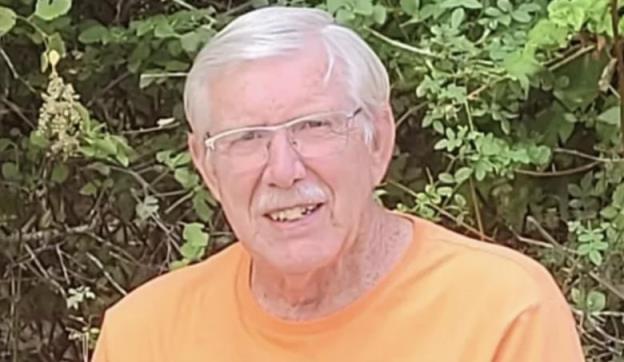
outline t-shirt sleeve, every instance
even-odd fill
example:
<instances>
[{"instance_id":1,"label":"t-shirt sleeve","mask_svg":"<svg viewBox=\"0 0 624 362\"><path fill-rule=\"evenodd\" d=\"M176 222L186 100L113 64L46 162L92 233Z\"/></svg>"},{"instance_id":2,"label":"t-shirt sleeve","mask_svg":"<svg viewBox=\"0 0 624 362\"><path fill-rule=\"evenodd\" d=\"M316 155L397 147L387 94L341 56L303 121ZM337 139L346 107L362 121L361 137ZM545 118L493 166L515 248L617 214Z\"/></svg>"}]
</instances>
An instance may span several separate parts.
<instances>
[{"instance_id":1,"label":"t-shirt sleeve","mask_svg":"<svg viewBox=\"0 0 624 362\"><path fill-rule=\"evenodd\" d=\"M581 362L585 361L579 338L570 309L564 297L552 299L532 306L526 309L514 319L498 347L494 362L549 362L554 361Z\"/></svg>"}]
</instances>

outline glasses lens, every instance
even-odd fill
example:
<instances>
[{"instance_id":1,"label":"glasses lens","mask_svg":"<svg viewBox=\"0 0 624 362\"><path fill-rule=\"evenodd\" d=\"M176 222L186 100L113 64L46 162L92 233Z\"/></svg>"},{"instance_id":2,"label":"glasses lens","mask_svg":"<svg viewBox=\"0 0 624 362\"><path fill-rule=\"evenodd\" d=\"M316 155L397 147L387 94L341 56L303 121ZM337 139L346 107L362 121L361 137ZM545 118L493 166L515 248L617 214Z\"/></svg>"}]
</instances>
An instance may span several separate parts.
<instances>
[{"instance_id":1,"label":"glasses lens","mask_svg":"<svg viewBox=\"0 0 624 362\"><path fill-rule=\"evenodd\" d=\"M218 153L229 156L236 157L240 157L262 152L263 148L265 148L270 138L270 132L263 130L242 130L218 139L215 143L215 148Z\"/></svg>"},{"instance_id":2,"label":"glasses lens","mask_svg":"<svg viewBox=\"0 0 624 362\"><path fill-rule=\"evenodd\" d=\"M348 120L346 115L342 114L329 114L321 117L317 117L303 120L291 126L290 130L292 141L295 143L300 154L305 157L319 157L340 151L344 148L347 142L348 130Z\"/></svg>"}]
</instances>

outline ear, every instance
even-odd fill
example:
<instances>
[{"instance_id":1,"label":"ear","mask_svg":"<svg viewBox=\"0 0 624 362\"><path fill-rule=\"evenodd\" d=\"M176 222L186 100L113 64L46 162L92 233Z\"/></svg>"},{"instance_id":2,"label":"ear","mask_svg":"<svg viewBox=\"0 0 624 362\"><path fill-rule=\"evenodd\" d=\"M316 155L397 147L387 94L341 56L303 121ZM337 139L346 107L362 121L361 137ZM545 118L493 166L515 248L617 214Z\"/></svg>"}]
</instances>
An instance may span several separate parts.
<instances>
[{"instance_id":1,"label":"ear","mask_svg":"<svg viewBox=\"0 0 624 362\"><path fill-rule=\"evenodd\" d=\"M195 167L200 174L204 182L209 189L213 196L218 201L220 201L220 193L219 191L218 182L213 165L207 157L206 147L202 139L199 135L189 132L187 137L187 141L193 163Z\"/></svg>"},{"instance_id":2,"label":"ear","mask_svg":"<svg viewBox=\"0 0 624 362\"><path fill-rule=\"evenodd\" d=\"M396 129L395 125L394 118L390 104L386 103L382 108L375 111L373 117L374 135L370 146L373 165L373 180L375 185L379 185L383 179L386 173L394 151L395 143L395 133Z\"/></svg>"}]
</instances>

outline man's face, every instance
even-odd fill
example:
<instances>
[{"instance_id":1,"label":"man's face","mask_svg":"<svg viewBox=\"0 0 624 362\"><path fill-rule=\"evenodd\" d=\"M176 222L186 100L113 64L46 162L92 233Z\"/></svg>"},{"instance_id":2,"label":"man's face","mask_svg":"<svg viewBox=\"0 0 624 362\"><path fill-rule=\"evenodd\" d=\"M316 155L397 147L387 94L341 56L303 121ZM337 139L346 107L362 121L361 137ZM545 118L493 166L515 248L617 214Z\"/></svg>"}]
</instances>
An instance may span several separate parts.
<instances>
[{"instance_id":1,"label":"man's face","mask_svg":"<svg viewBox=\"0 0 624 362\"><path fill-rule=\"evenodd\" d=\"M321 152L321 156L310 157L299 154L296 147L290 143L285 129L276 132L267 147L247 156L235 156L206 150L202 140L206 133L212 135L241 127L281 124L298 117L331 111L350 114L360 106L349 99L337 64L329 82L324 81L327 68L325 52L321 47L311 46L304 51L291 55L258 60L234 66L219 74L210 84L211 119L209 126L203 120L194 120L194 133L189 140L193 158L205 181L219 200L236 235L257 262L263 263L283 272L295 274L310 272L336 260L361 230L362 218L372 206L371 191L384 171L387 163L386 157L364 142L362 135L362 122L370 121L361 113L353 118L344 147L337 153Z\"/></svg>"}]
</instances>

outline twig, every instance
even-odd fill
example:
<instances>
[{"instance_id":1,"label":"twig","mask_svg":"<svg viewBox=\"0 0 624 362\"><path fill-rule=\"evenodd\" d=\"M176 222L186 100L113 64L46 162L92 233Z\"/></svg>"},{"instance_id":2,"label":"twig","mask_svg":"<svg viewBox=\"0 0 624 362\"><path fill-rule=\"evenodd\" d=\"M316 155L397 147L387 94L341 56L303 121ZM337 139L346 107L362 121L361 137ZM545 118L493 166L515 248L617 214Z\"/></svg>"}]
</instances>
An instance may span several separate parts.
<instances>
[{"instance_id":1,"label":"twig","mask_svg":"<svg viewBox=\"0 0 624 362\"><path fill-rule=\"evenodd\" d=\"M166 215L170 213L176 208L182 204L186 201L190 199L194 196L194 192L191 191L182 197L181 197L169 206L164 212L165 216Z\"/></svg>"},{"instance_id":2,"label":"twig","mask_svg":"<svg viewBox=\"0 0 624 362\"><path fill-rule=\"evenodd\" d=\"M606 332L599 324L595 322L591 316L590 315L587 319L591 324L592 326L601 336L610 341L617 344L624 345L624 340L615 337Z\"/></svg>"},{"instance_id":3,"label":"twig","mask_svg":"<svg viewBox=\"0 0 624 362\"><path fill-rule=\"evenodd\" d=\"M403 50L416 54L436 59L443 59L443 57L428 50L421 49L404 43L390 38L378 32L371 28L367 27L365 29L374 36L390 45Z\"/></svg>"},{"instance_id":4,"label":"twig","mask_svg":"<svg viewBox=\"0 0 624 362\"><path fill-rule=\"evenodd\" d=\"M6 53L6 52L1 46L0 48L0 54L7 64L11 72L14 79L18 79L20 78L19 75L15 69L15 68L12 62Z\"/></svg>"},{"instance_id":5,"label":"twig","mask_svg":"<svg viewBox=\"0 0 624 362\"><path fill-rule=\"evenodd\" d=\"M594 161L605 163L613 163L624 162L624 158L607 158L599 157L587 154L576 150L561 148L553 148L553 152L557 153L566 154L583 158Z\"/></svg>"},{"instance_id":6,"label":"twig","mask_svg":"<svg viewBox=\"0 0 624 362\"><path fill-rule=\"evenodd\" d=\"M562 249L564 248L562 244L558 241L532 216L530 215L526 217L527 222L534 226L540 234L543 237L548 241L559 248Z\"/></svg>"},{"instance_id":7,"label":"twig","mask_svg":"<svg viewBox=\"0 0 624 362\"><path fill-rule=\"evenodd\" d=\"M28 244L27 242L22 244L28 253L32 261L34 262L42 276L55 287L64 298L66 298L66 293L64 289L47 271L43 266L36 255Z\"/></svg>"},{"instance_id":8,"label":"twig","mask_svg":"<svg viewBox=\"0 0 624 362\"><path fill-rule=\"evenodd\" d=\"M556 246L540 240L537 240L530 238L522 236L514 232L513 231L515 239L521 242L529 245L536 246L548 249L552 249ZM561 245L561 249L569 253L573 254L577 254L579 253L575 250Z\"/></svg>"},{"instance_id":9,"label":"twig","mask_svg":"<svg viewBox=\"0 0 624 362\"><path fill-rule=\"evenodd\" d=\"M44 230L25 234L21 232L16 232L4 237L0 237L0 243L6 243L10 244L20 242L31 242L40 240L44 242L49 242L59 237L64 236L83 233L87 232L95 226L92 224L90 225L82 225L74 227L64 230L52 229L54 230Z\"/></svg>"},{"instance_id":10,"label":"twig","mask_svg":"<svg viewBox=\"0 0 624 362\"><path fill-rule=\"evenodd\" d=\"M581 48L580 49L559 61L547 67L548 70L553 71L554 71L562 67L576 59L596 49L596 45L592 44L585 47Z\"/></svg>"},{"instance_id":11,"label":"twig","mask_svg":"<svg viewBox=\"0 0 624 362\"><path fill-rule=\"evenodd\" d=\"M397 129L401 127L401 126L409 117L410 116L426 106L427 105L426 101L421 103L408 109L397 121L396 127Z\"/></svg>"},{"instance_id":12,"label":"twig","mask_svg":"<svg viewBox=\"0 0 624 362\"><path fill-rule=\"evenodd\" d=\"M32 128L36 128L34 124L23 114L19 106L4 97L0 97L0 101L6 105L21 119Z\"/></svg>"},{"instance_id":13,"label":"twig","mask_svg":"<svg viewBox=\"0 0 624 362\"><path fill-rule=\"evenodd\" d=\"M430 206L434 209L441 215L447 218L452 221L457 225L465 229L473 235L476 236L483 237L483 240L493 243L496 243L496 240L489 236L482 233L478 230L459 219L445 210L436 205L431 204ZM392 185L398 188L413 197L417 197L417 194L412 190L398 182L391 180L386 181Z\"/></svg>"},{"instance_id":14,"label":"twig","mask_svg":"<svg viewBox=\"0 0 624 362\"><path fill-rule=\"evenodd\" d=\"M624 300L624 291L622 291L610 282L604 279L594 272L589 272L589 275L600 284L609 290L618 297L622 300ZM545 238L559 248L564 249L563 245L556 240L549 232L545 230L542 226L536 219L531 216L527 216L527 221L537 228L538 232Z\"/></svg>"},{"instance_id":15,"label":"twig","mask_svg":"<svg viewBox=\"0 0 624 362\"><path fill-rule=\"evenodd\" d=\"M148 128L122 131L121 134L126 135L138 135L155 132L173 129L177 128L180 124L176 122L171 124L163 126L159 126Z\"/></svg>"},{"instance_id":16,"label":"twig","mask_svg":"<svg viewBox=\"0 0 624 362\"><path fill-rule=\"evenodd\" d=\"M548 70L553 71L558 69L580 57L594 50L596 47L595 45L591 45L586 47L582 48L558 61L558 62L548 66L547 67ZM471 92L467 96L468 100L476 100L479 95L484 91L488 89L494 85L509 78L504 76L494 80L490 83L483 85Z\"/></svg>"},{"instance_id":17,"label":"twig","mask_svg":"<svg viewBox=\"0 0 624 362\"><path fill-rule=\"evenodd\" d=\"M481 240L484 240L485 237L483 224L480 211L478 198L477 198L475 185L473 179L472 175L469 179L469 184L471 193L471 197L473 201L473 204L475 216L479 230L479 235Z\"/></svg>"},{"instance_id":18,"label":"twig","mask_svg":"<svg viewBox=\"0 0 624 362\"><path fill-rule=\"evenodd\" d=\"M131 74L128 70L113 80L103 88L96 92L86 104L87 107L91 107L94 102L101 96L105 94L111 89L124 80Z\"/></svg>"},{"instance_id":19,"label":"twig","mask_svg":"<svg viewBox=\"0 0 624 362\"><path fill-rule=\"evenodd\" d=\"M520 169L515 170L514 172L519 174L537 177L557 177L571 175L589 170L595 167L601 163L601 161L595 161L575 168L558 171L546 172L528 170Z\"/></svg>"},{"instance_id":20,"label":"twig","mask_svg":"<svg viewBox=\"0 0 624 362\"><path fill-rule=\"evenodd\" d=\"M118 284L110 274L104 267L103 263L92 254L89 252L85 253L89 259L102 271L105 277L118 292L123 295L127 295L127 291Z\"/></svg>"},{"instance_id":21,"label":"twig","mask_svg":"<svg viewBox=\"0 0 624 362\"><path fill-rule=\"evenodd\" d=\"M624 300L624 291L621 290L614 285L610 282L604 279L594 272L590 272L589 275L600 284L602 285L622 300Z\"/></svg>"}]
</instances>

